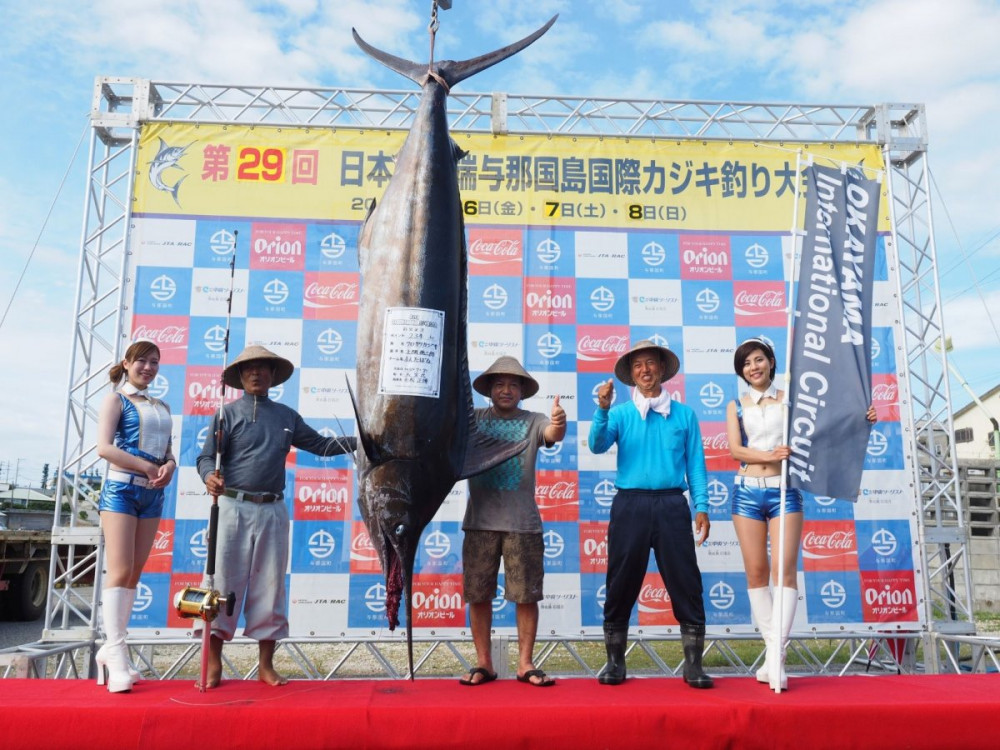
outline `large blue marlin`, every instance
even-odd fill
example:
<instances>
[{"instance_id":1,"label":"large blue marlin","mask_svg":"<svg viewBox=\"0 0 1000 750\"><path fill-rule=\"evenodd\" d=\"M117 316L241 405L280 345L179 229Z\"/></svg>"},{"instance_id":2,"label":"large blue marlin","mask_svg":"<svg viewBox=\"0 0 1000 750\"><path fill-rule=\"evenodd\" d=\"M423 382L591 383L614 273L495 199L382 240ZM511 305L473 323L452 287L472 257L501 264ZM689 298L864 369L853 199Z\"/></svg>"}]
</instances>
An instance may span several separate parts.
<instances>
[{"instance_id":1,"label":"large blue marlin","mask_svg":"<svg viewBox=\"0 0 1000 750\"><path fill-rule=\"evenodd\" d=\"M410 131L396 159L394 173L382 197L366 218L358 242L362 279L357 338L356 407L361 447L358 453L359 507L386 577L386 604L390 630L397 626L400 598L405 592L409 667L412 680L412 575L419 538L457 480L481 473L523 451L527 441L513 443L489 438L476 430L467 354L467 260L456 163L464 155L449 135L445 101L451 86L527 47L550 28L556 18L520 42L471 60L417 64L372 48L352 29L355 41L367 54L422 86L422 97Z\"/></svg>"}]
</instances>

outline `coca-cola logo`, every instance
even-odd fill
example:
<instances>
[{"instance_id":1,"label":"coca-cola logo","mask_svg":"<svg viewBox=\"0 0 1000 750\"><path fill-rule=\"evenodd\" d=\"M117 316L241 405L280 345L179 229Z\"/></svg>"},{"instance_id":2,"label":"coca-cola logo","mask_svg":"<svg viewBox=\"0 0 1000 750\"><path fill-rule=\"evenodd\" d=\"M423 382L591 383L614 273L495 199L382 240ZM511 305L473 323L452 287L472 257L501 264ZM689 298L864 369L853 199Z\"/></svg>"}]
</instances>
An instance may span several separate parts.
<instances>
[{"instance_id":1,"label":"coca-cola logo","mask_svg":"<svg viewBox=\"0 0 1000 750\"><path fill-rule=\"evenodd\" d=\"M368 533L362 532L357 534L353 537L350 549L351 558L356 560L371 561L377 559L377 554L375 549L371 542Z\"/></svg>"},{"instance_id":2,"label":"coca-cola logo","mask_svg":"<svg viewBox=\"0 0 1000 750\"><path fill-rule=\"evenodd\" d=\"M736 306L742 308L773 309L775 310L784 308L784 302L782 293L776 290L769 290L756 293L752 293L744 290L737 293L735 300Z\"/></svg>"},{"instance_id":3,"label":"coca-cola logo","mask_svg":"<svg viewBox=\"0 0 1000 750\"><path fill-rule=\"evenodd\" d=\"M536 488L536 499L545 500L573 500L576 496L577 487L576 482L568 481L558 481L548 485L538 485Z\"/></svg>"},{"instance_id":4,"label":"coca-cola logo","mask_svg":"<svg viewBox=\"0 0 1000 750\"><path fill-rule=\"evenodd\" d=\"M882 383L878 384L874 384L872 388L872 395L873 401L884 402L894 402L897 398L897 385L894 383Z\"/></svg>"},{"instance_id":5,"label":"coca-cola logo","mask_svg":"<svg viewBox=\"0 0 1000 750\"><path fill-rule=\"evenodd\" d=\"M619 356L625 352L627 348L628 340L626 336L618 335L612 335L602 338L584 334L579 341L578 348L581 353L612 355Z\"/></svg>"},{"instance_id":6,"label":"coca-cola logo","mask_svg":"<svg viewBox=\"0 0 1000 750\"><path fill-rule=\"evenodd\" d=\"M488 241L481 238L477 238L470 244L469 251L472 254L480 258L515 259L520 257L521 251L520 242L513 239L501 239L492 241Z\"/></svg>"},{"instance_id":7,"label":"coca-cola logo","mask_svg":"<svg viewBox=\"0 0 1000 750\"><path fill-rule=\"evenodd\" d=\"M323 299L331 301L356 301L358 297L358 284L350 282L340 282L330 285L326 285L315 282L308 284L305 290L305 296L310 299Z\"/></svg>"},{"instance_id":8,"label":"coca-cola logo","mask_svg":"<svg viewBox=\"0 0 1000 750\"><path fill-rule=\"evenodd\" d=\"M665 587L648 584L644 584L640 591L639 601L641 605L648 606L652 604L670 605L670 599Z\"/></svg>"},{"instance_id":9,"label":"coca-cola logo","mask_svg":"<svg viewBox=\"0 0 1000 750\"><path fill-rule=\"evenodd\" d=\"M184 344L188 328L182 326L172 325L165 326L161 328L155 328L145 325L138 325L133 332L133 338L137 340L144 339L151 341L157 345Z\"/></svg>"},{"instance_id":10,"label":"coca-cola logo","mask_svg":"<svg viewBox=\"0 0 1000 750\"><path fill-rule=\"evenodd\" d=\"M820 550L826 550L840 552L852 552L855 548L855 536L853 531L843 530L839 530L824 534L813 531L806 532L803 537L803 545L813 551Z\"/></svg>"},{"instance_id":11,"label":"coca-cola logo","mask_svg":"<svg viewBox=\"0 0 1000 750\"><path fill-rule=\"evenodd\" d=\"M702 435L703 449L708 450L718 451L721 450L728 450L729 446L727 436L723 433L719 433L712 435Z\"/></svg>"},{"instance_id":12,"label":"coca-cola logo","mask_svg":"<svg viewBox=\"0 0 1000 750\"><path fill-rule=\"evenodd\" d=\"M173 532L160 529L158 529L152 547L154 551L160 552L169 550Z\"/></svg>"}]
</instances>

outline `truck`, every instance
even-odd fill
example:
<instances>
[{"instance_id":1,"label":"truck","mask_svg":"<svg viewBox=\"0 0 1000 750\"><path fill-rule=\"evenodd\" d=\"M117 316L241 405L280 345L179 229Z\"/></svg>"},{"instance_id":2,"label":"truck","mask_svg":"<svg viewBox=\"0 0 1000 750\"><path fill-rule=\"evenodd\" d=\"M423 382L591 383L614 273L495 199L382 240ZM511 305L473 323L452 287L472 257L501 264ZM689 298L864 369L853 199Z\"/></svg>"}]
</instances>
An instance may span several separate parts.
<instances>
[{"instance_id":1,"label":"truck","mask_svg":"<svg viewBox=\"0 0 1000 750\"><path fill-rule=\"evenodd\" d=\"M44 614L49 586L50 561L52 552L53 511L8 508L0 512L0 616L25 621L36 620Z\"/></svg>"}]
</instances>

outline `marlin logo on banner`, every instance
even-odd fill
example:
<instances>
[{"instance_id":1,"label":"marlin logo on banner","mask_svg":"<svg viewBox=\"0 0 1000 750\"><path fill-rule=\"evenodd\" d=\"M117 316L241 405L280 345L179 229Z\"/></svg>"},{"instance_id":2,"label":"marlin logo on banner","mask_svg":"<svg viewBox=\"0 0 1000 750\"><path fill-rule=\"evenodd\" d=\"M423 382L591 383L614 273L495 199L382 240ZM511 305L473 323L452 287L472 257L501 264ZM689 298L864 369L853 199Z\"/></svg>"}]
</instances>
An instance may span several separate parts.
<instances>
[{"instance_id":1,"label":"marlin logo on banner","mask_svg":"<svg viewBox=\"0 0 1000 750\"><path fill-rule=\"evenodd\" d=\"M856 501L871 427L865 415L872 398L870 347L873 280L880 187L878 180L865 179L860 170L843 170L812 165L806 171L809 190L795 313L789 389L790 411L789 444L793 451L788 461L789 486L811 493Z\"/></svg>"}]
</instances>

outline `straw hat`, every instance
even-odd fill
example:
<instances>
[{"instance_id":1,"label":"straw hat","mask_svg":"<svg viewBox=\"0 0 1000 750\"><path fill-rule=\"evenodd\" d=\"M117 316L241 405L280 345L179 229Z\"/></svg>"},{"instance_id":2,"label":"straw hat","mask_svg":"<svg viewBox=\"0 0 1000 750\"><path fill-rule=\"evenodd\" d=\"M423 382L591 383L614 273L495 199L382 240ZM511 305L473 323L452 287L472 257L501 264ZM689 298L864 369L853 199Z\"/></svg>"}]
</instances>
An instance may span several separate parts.
<instances>
[{"instance_id":1,"label":"straw hat","mask_svg":"<svg viewBox=\"0 0 1000 750\"><path fill-rule=\"evenodd\" d=\"M243 386L240 376L240 366L250 361L259 360L270 362L274 368L273 386L283 383L289 379L293 373L294 367L290 361L278 355L259 345L252 345L247 347L238 355L234 361L225 368L223 376L223 383L230 387L242 390Z\"/></svg>"},{"instance_id":2,"label":"straw hat","mask_svg":"<svg viewBox=\"0 0 1000 750\"><path fill-rule=\"evenodd\" d=\"M510 375L519 377L522 381L522 398L527 399L535 395L539 389L539 383L531 377L516 358L509 356L501 356L473 381L473 387L477 392L486 397L490 397L491 381L492 376L499 375Z\"/></svg>"},{"instance_id":3,"label":"straw hat","mask_svg":"<svg viewBox=\"0 0 1000 750\"><path fill-rule=\"evenodd\" d=\"M679 360L677 356L666 348L658 345L649 340L641 340L632 346L632 348L617 360L614 370L616 376L620 381L629 386L636 386L631 373L631 356L639 351L654 350L658 352L664 365L664 371L660 382L665 382L674 376L679 369Z\"/></svg>"}]
</instances>

